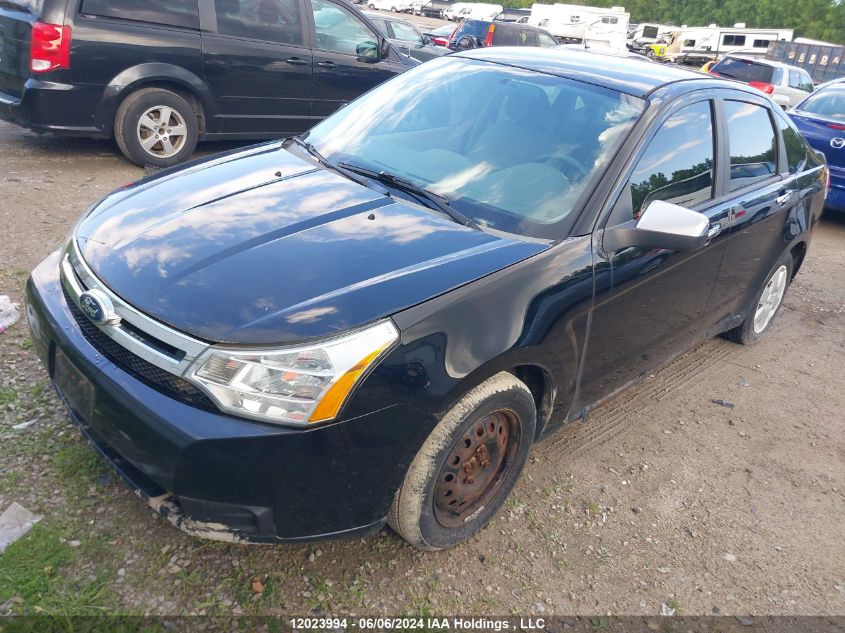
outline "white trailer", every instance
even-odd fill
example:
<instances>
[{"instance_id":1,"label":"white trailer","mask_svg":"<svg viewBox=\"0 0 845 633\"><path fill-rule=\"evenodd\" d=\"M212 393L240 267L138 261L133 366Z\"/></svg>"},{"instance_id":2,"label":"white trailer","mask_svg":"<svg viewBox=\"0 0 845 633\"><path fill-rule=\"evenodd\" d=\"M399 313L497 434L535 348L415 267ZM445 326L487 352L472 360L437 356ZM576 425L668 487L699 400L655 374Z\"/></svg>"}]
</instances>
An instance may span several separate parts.
<instances>
[{"instance_id":1,"label":"white trailer","mask_svg":"<svg viewBox=\"0 0 845 633\"><path fill-rule=\"evenodd\" d=\"M745 55L764 56L772 42L783 41L792 41L794 30L787 29L746 28L744 24L737 24L733 27L725 28L714 24L707 27L682 28L673 33L667 44L664 58L668 61L702 64L729 53L741 52Z\"/></svg>"},{"instance_id":2,"label":"white trailer","mask_svg":"<svg viewBox=\"0 0 845 633\"><path fill-rule=\"evenodd\" d=\"M623 7L598 7L564 4L534 4L527 23L544 28L564 43L583 43L591 47L624 50L628 24L630 16Z\"/></svg>"}]
</instances>

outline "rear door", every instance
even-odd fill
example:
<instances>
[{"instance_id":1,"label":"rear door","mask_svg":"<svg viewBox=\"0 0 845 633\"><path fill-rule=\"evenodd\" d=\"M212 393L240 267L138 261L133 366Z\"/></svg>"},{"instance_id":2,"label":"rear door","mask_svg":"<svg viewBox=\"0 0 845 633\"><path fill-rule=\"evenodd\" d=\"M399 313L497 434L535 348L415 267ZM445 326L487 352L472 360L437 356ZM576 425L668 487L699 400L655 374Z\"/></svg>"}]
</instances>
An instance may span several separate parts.
<instances>
[{"instance_id":1,"label":"rear door","mask_svg":"<svg viewBox=\"0 0 845 633\"><path fill-rule=\"evenodd\" d=\"M203 66L205 79L217 97L219 113L213 129L224 134L270 137L301 133L310 127L310 102L312 91L312 54L309 43L305 8L301 0L207 0L213 2L216 29L202 34Z\"/></svg>"},{"instance_id":2,"label":"rear door","mask_svg":"<svg viewBox=\"0 0 845 633\"><path fill-rule=\"evenodd\" d=\"M803 141L788 123L779 108L773 109L769 101L749 94L736 92L727 94L718 104L720 109L720 126L726 142L724 181L719 206L727 215L724 228L729 232L730 237L708 311L723 325L735 325L741 318L766 275L787 246L790 232L789 223L799 214L818 187L811 182L801 182L808 160Z\"/></svg>"},{"instance_id":3,"label":"rear door","mask_svg":"<svg viewBox=\"0 0 845 633\"><path fill-rule=\"evenodd\" d=\"M391 60L394 51L387 47L387 55L382 55L381 39L371 27L346 3L327 0L307 0L311 9L314 44L314 60L312 116L315 122L331 114L350 101L394 75L402 69L399 63Z\"/></svg>"}]
</instances>

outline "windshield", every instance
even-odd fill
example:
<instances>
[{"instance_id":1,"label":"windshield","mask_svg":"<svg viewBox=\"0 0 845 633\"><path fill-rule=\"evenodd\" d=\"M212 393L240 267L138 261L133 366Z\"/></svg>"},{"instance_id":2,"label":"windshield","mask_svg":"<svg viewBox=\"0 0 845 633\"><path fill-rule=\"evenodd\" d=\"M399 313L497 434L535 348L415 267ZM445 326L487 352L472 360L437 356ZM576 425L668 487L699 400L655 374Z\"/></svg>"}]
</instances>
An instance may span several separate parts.
<instances>
[{"instance_id":1,"label":"windshield","mask_svg":"<svg viewBox=\"0 0 845 633\"><path fill-rule=\"evenodd\" d=\"M712 69L712 71L722 76L748 83L753 82L772 83L774 67L739 58L733 58L727 57L716 64Z\"/></svg>"},{"instance_id":2,"label":"windshield","mask_svg":"<svg viewBox=\"0 0 845 633\"><path fill-rule=\"evenodd\" d=\"M306 137L327 160L396 176L443 197L456 210L483 226L523 235L548 238L553 232L548 227L567 218L593 175L606 164L644 108L644 102L622 93L555 76L459 57L435 59L407 72L369 92L312 129Z\"/></svg>"},{"instance_id":3,"label":"windshield","mask_svg":"<svg viewBox=\"0 0 845 633\"><path fill-rule=\"evenodd\" d=\"M800 110L810 113L834 119L845 120L845 84L839 84L823 89L806 99L800 106Z\"/></svg>"}]
</instances>

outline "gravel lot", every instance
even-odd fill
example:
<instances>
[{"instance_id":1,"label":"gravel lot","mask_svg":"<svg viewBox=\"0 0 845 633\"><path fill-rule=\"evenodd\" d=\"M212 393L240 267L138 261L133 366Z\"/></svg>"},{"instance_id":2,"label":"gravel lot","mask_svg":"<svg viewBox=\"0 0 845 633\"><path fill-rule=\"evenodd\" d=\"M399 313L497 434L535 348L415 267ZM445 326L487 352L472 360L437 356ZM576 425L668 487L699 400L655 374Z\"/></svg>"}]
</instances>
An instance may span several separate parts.
<instances>
[{"instance_id":1,"label":"gravel lot","mask_svg":"<svg viewBox=\"0 0 845 633\"><path fill-rule=\"evenodd\" d=\"M720 339L699 346L624 395L540 445L509 503L479 537L453 551L423 554L406 545L388 529L368 539L297 546L236 546L204 542L185 536L149 510L102 466L67 420L33 351L23 321L0 336L0 512L14 500L45 516L40 525L0 557L0 615L45 609L75 613L110 612L161 614L297 613L396 614L659 614L662 603L684 614L845 614L845 434L845 219L827 217L817 228L809 254L770 335L759 346L742 348ZM56 140L0 123L0 292L20 301L28 272L60 242L83 209L109 191L143 174L120 157L110 141ZM735 409L713 404L714 398L732 401ZM231 146L204 145L202 152L218 151ZM36 421L19 432L12 425Z\"/></svg>"}]
</instances>

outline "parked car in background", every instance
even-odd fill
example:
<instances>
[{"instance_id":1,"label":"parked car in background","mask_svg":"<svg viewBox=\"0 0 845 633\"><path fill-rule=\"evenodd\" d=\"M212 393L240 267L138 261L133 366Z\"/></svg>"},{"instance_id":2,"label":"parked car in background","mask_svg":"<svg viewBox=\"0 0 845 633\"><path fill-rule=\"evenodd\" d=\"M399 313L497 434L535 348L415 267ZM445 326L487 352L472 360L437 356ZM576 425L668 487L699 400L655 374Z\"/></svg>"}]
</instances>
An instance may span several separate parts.
<instances>
[{"instance_id":1,"label":"parked car in background","mask_svg":"<svg viewBox=\"0 0 845 633\"><path fill-rule=\"evenodd\" d=\"M531 9L505 7L501 12L494 17L494 21L527 23L531 13Z\"/></svg>"},{"instance_id":2,"label":"parked car in background","mask_svg":"<svg viewBox=\"0 0 845 633\"><path fill-rule=\"evenodd\" d=\"M423 62L447 54L449 50L441 46L434 45L429 38L419 31L414 25L407 21L382 14L365 12L365 14L391 42L401 53L407 54L418 61Z\"/></svg>"},{"instance_id":3,"label":"parked car in background","mask_svg":"<svg viewBox=\"0 0 845 633\"><path fill-rule=\"evenodd\" d=\"M447 24L433 28L423 29L423 34L430 38L432 44L441 47L448 47L451 35L455 32L458 27L453 24Z\"/></svg>"},{"instance_id":4,"label":"parked car in background","mask_svg":"<svg viewBox=\"0 0 845 633\"><path fill-rule=\"evenodd\" d=\"M405 12L411 9L412 4L412 0L366 0L368 8L372 10L380 10L396 12Z\"/></svg>"},{"instance_id":5,"label":"parked car in background","mask_svg":"<svg viewBox=\"0 0 845 633\"><path fill-rule=\"evenodd\" d=\"M526 24L503 22L496 22L472 19L462 22L450 37L449 46L452 50L467 50L475 48L493 46L538 46L548 48L559 46L557 41L547 30Z\"/></svg>"},{"instance_id":6,"label":"parked car in background","mask_svg":"<svg viewBox=\"0 0 845 633\"><path fill-rule=\"evenodd\" d=\"M449 0L431 0L423 3L420 10L420 14L426 17L438 18L442 18L444 13L453 3Z\"/></svg>"},{"instance_id":7,"label":"parked car in background","mask_svg":"<svg viewBox=\"0 0 845 633\"><path fill-rule=\"evenodd\" d=\"M825 154L830 172L829 192L826 203L828 208L845 213L845 78L828 82L817 87L813 94L796 105L788 114L801 133L811 146Z\"/></svg>"},{"instance_id":8,"label":"parked car in background","mask_svg":"<svg viewBox=\"0 0 845 633\"><path fill-rule=\"evenodd\" d=\"M79 220L65 244L34 270L27 284L27 312L33 343L72 419L149 505L187 533L230 543L361 537L388 524L422 550L443 549L467 540L491 521L517 482L534 444L705 338L723 333L736 343L754 344L769 332L788 286L800 267L824 201L825 165L772 100L746 86L681 69L608 56L527 47L477 50L433 59L373 90L299 137L215 156L126 185L96 204Z\"/></svg>"},{"instance_id":9,"label":"parked car in background","mask_svg":"<svg viewBox=\"0 0 845 633\"><path fill-rule=\"evenodd\" d=\"M0 3L0 31L3 43L0 66L0 118L37 130L67 135L115 139L122 152L137 165L171 166L190 157L200 139L264 139L299 134L367 90L419 63L398 52L358 9L342 0L183 0L175 4L154 0L141 4L133 0L5 0Z\"/></svg>"},{"instance_id":10,"label":"parked car in background","mask_svg":"<svg viewBox=\"0 0 845 633\"><path fill-rule=\"evenodd\" d=\"M442 18L451 21L456 21L468 17L472 9L469 2L452 2L450 6L443 10Z\"/></svg>"},{"instance_id":11,"label":"parked car in background","mask_svg":"<svg viewBox=\"0 0 845 633\"><path fill-rule=\"evenodd\" d=\"M724 57L709 69L709 73L713 75L743 82L769 95L780 105L785 108L795 105L814 90L813 82L808 73L803 69L778 62L732 54Z\"/></svg>"}]
</instances>

